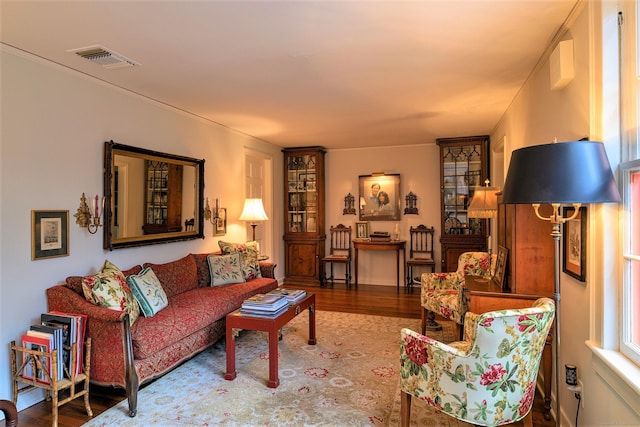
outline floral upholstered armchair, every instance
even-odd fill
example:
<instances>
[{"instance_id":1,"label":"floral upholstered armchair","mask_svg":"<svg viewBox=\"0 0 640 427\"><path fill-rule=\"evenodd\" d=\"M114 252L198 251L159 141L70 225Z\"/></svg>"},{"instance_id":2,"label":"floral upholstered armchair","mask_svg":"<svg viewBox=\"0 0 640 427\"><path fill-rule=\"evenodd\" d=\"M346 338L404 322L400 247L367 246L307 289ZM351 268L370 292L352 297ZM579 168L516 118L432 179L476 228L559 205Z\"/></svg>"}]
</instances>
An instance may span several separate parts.
<instances>
[{"instance_id":1,"label":"floral upholstered armchair","mask_svg":"<svg viewBox=\"0 0 640 427\"><path fill-rule=\"evenodd\" d=\"M466 275L480 276L489 279L493 274L497 257L486 252L465 252L458 257L458 267L456 272L438 273L424 273L421 278L421 295L422 315L421 334L425 334L427 326L432 330L441 328L434 319L435 312L450 320L456 322L461 337L460 329L463 324L465 314L468 310L468 304L463 295L463 288Z\"/></svg>"},{"instance_id":2,"label":"floral upholstered armchair","mask_svg":"<svg viewBox=\"0 0 640 427\"><path fill-rule=\"evenodd\" d=\"M401 425L408 426L410 420L411 398L415 396L444 413L463 421L478 425L495 426L516 422L526 417L530 412L534 398L537 374L545 342L554 318L555 306L550 298L540 298L529 308L492 311L479 315L468 311L465 317L465 341L445 344L405 328L401 332L400 366L401 382ZM532 419L527 417L525 424Z\"/></svg>"}]
</instances>

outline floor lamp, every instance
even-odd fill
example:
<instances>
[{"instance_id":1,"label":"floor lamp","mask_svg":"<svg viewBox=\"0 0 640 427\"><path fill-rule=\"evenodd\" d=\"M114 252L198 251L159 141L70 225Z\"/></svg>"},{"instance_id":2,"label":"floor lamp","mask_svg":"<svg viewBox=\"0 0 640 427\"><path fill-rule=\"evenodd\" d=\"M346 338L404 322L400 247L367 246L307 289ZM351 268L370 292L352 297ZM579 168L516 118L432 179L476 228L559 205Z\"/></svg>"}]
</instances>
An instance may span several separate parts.
<instances>
[{"instance_id":1,"label":"floor lamp","mask_svg":"<svg viewBox=\"0 0 640 427\"><path fill-rule=\"evenodd\" d=\"M538 145L523 148L513 151L503 191L502 202L506 204L532 204L538 218L550 222L552 226L551 236L554 240L554 296L556 307L556 322L554 330L554 343L556 398L556 426L560 425L559 361L561 308L560 303L560 247L561 225L575 217L581 204L616 202L621 201L604 146L601 142L585 141L576 141ZM564 219L559 209L562 204L572 204L575 208L573 216ZM544 217L539 214L539 204L551 204L554 210L549 217Z\"/></svg>"}]
</instances>

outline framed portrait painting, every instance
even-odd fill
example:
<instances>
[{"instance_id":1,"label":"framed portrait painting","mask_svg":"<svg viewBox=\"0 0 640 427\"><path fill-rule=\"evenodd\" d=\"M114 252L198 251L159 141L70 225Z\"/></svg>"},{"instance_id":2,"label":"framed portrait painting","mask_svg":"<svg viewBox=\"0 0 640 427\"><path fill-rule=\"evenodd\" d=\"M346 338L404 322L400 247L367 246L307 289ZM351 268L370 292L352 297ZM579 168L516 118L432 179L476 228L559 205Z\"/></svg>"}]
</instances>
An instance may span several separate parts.
<instances>
[{"instance_id":1,"label":"framed portrait painting","mask_svg":"<svg viewBox=\"0 0 640 427\"><path fill-rule=\"evenodd\" d=\"M69 251L68 242L69 238L68 233L68 224L69 210L63 210L46 211L40 210L32 210L32 260L36 260L56 257L69 256Z\"/></svg>"},{"instance_id":2,"label":"framed portrait painting","mask_svg":"<svg viewBox=\"0 0 640 427\"><path fill-rule=\"evenodd\" d=\"M580 281L585 282L586 258L586 219L587 214L586 207L580 207L577 216L563 225L563 272L575 278ZM563 215L565 218L573 215L575 208L566 206L563 210Z\"/></svg>"},{"instance_id":3,"label":"framed portrait painting","mask_svg":"<svg viewBox=\"0 0 640 427\"><path fill-rule=\"evenodd\" d=\"M396 221L400 220L400 174L376 174L374 175L363 175L359 176L359 186L360 199L359 221Z\"/></svg>"}]
</instances>

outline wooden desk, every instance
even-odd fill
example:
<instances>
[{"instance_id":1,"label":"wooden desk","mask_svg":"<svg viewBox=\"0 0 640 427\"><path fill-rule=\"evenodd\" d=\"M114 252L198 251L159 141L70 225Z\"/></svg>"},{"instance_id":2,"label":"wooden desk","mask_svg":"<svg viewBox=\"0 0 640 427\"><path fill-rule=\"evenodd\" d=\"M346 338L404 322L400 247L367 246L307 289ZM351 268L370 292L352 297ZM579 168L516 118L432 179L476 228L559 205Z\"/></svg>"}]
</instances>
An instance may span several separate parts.
<instances>
[{"instance_id":1,"label":"wooden desk","mask_svg":"<svg viewBox=\"0 0 640 427\"><path fill-rule=\"evenodd\" d=\"M395 251L396 251L397 289L399 293L400 279L400 253L402 253L403 261L402 260L403 270L403 279L406 275L406 255L405 251L406 245L406 240L393 240L386 242L371 242L373 241L353 239L355 267L355 288L358 284L358 258L359 250Z\"/></svg>"},{"instance_id":2,"label":"wooden desk","mask_svg":"<svg viewBox=\"0 0 640 427\"><path fill-rule=\"evenodd\" d=\"M495 310L524 308L531 307L536 300L546 296L540 295L532 295L512 293L508 291L503 290L490 280L483 280L475 276L465 276L465 285L463 289L464 296L469 302L469 311L479 314ZM544 416L546 420L551 420L551 389L553 380L552 361L552 347L553 325L546 340L542 361L542 365L544 380L543 384L544 396Z\"/></svg>"}]
</instances>

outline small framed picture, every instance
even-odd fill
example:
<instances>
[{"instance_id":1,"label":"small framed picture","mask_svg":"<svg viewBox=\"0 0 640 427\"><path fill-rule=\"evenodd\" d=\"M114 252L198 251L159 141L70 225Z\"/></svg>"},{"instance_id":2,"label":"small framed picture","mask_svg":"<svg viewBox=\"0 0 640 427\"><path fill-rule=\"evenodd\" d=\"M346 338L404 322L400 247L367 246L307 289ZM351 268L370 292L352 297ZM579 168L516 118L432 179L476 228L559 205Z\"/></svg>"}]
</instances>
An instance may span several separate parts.
<instances>
[{"instance_id":1,"label":"small framed picture","mask_svg":"<svg viewBox=\"0 0 640 427\"><path fill-rule=\"evenodd\" d=\"M505 289L505 281L507 264L508 250L507 248L502 246L498 246L498 251L496 263L495 270L492 280L496 285L502 289Z\"/></svg>"},{"instance_id":2,"label":"small framed picture","mask_svg":"<svg viewBox=\"0 0 640 427\"><path fill-rule=\"evenodd\" d=\"M368 239L369 237L369 222L365 221L357 221L356 224L356 238L359 239Z\"/></svg>"},{"instance_id":3,"label":"small framed picture","mask_svg":"<svg viewBox=\"0 0 640 427\"><path fill-rule=\"evenodd\" d=\"M214 236L221 236L226 235L227 222L226 219L226 208L218 208L218 218L215 218L214 223L213 232L214 230Z\"/></svg>"},{"instance_id":4,"label":"small framed picture","mask_svg":"<svg viewBox=\"0 0 640 427\"><path fill-rule=\"evenodd\" d=\"M563 272L575 278L580 281L585 282L586 258L586 226L587 214L586 207L580 207L576 217L566 222L563 226ZM575 213L575 208L566 206L563 210L563 217L570 217Z\"/></svg>"},{"instance_id":5,"label":"small framed picture","mask_svg":"<svg viewBox=\"0 0 640 427\"><path fill-rule=\"evenodd\" d=\"M68 242L69 238L68 233L68 226L69 210L63 210L46 211L38 210L32 210L32 260L36 260L56 257L69 256L69 251Z\"/></svg>"}]
</instances>

